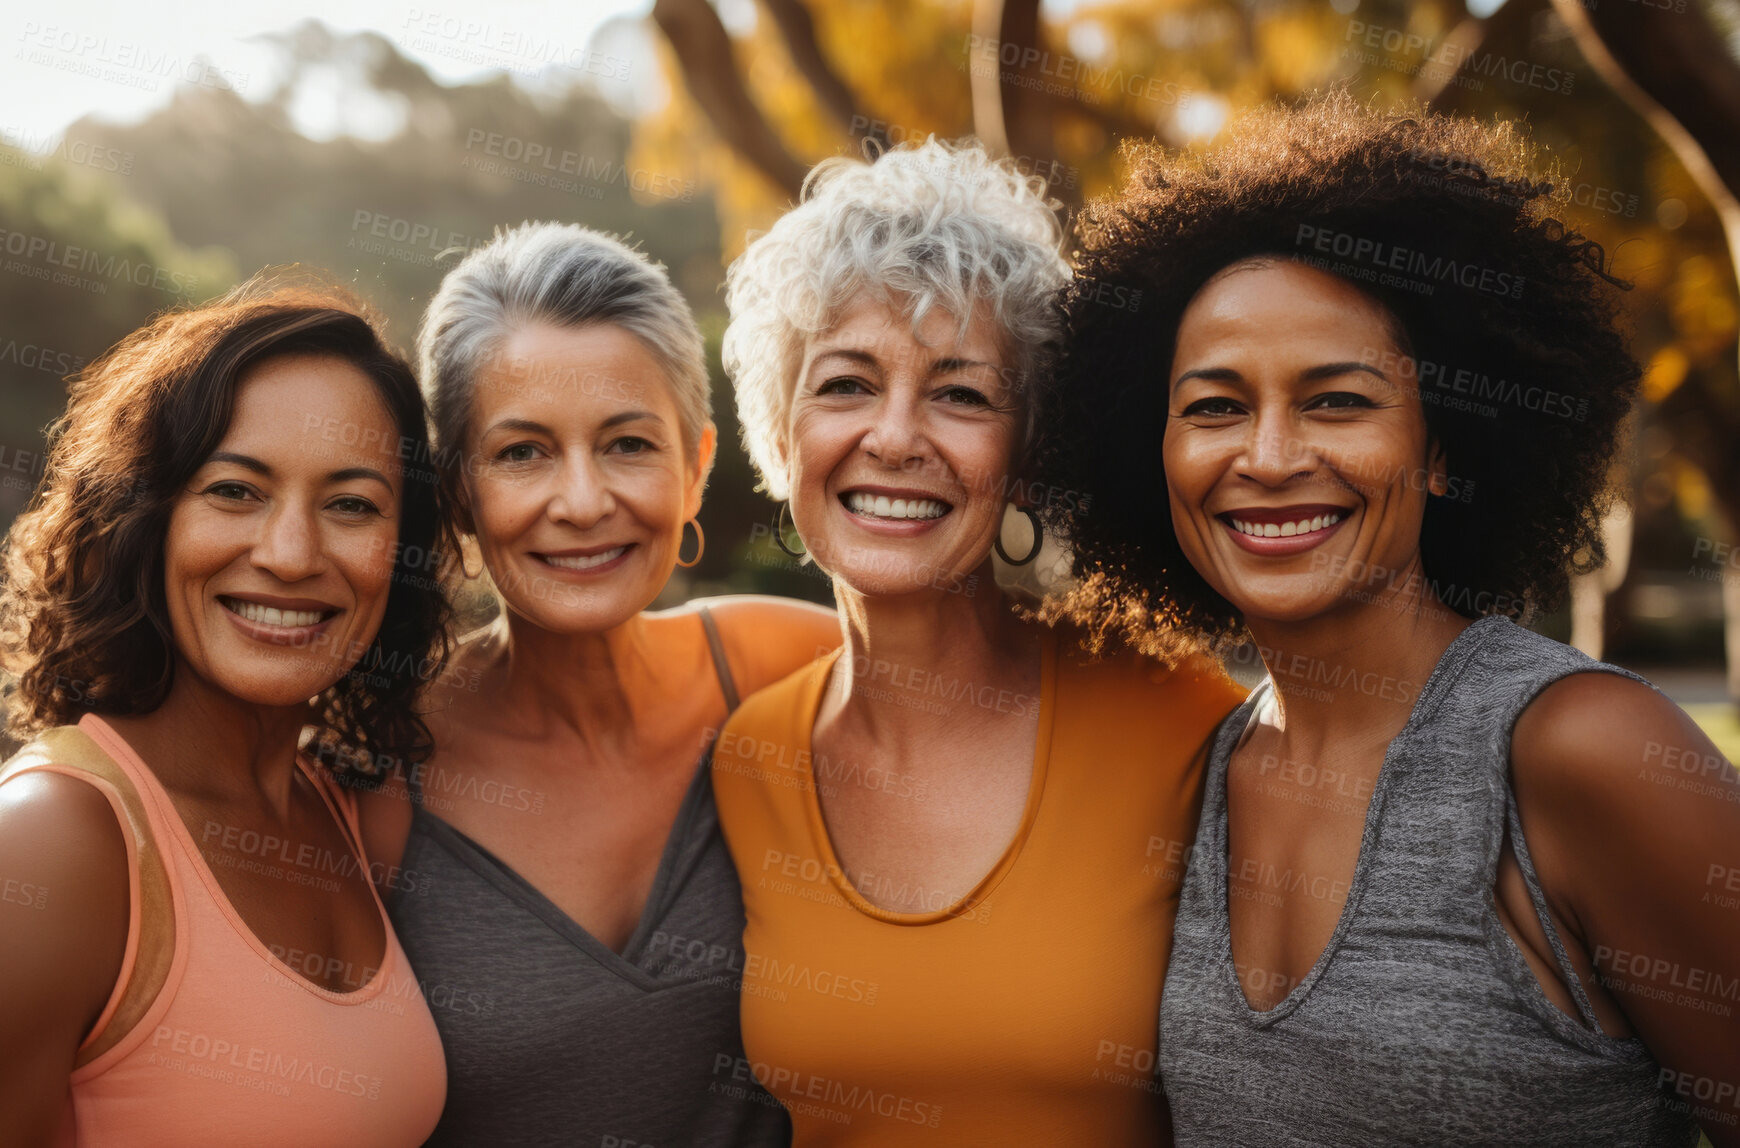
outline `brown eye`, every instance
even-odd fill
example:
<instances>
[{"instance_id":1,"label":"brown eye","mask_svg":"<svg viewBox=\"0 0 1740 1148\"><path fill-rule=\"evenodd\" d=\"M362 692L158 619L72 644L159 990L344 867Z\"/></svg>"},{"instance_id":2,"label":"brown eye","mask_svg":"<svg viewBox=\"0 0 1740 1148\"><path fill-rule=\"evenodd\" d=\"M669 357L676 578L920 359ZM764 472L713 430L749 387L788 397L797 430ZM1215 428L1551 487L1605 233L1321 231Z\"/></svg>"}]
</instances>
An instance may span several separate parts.
<instances>
[{"instance_id":1,"label":"brown eye","mask_svg":"<svg viewBox=\"0 0 1740 1148\"><path fill-rule=\"evenodd\" d=\"M1352 392L1328 392L1313 399L1306 409L1330 409L1371 408L1375 405L1366 396Z\"/></svg>"},{"instance_id":2,"label":"brown eye","mask_svg":"<svg viewBox=\"0 0 1740 1148\"><path fill-rule=\"evenodd\" d=\"M1235 401L1225 397L1217 396L1197 400L1186 406L1181 413L1185 416L1204 416L1208 417L1236 415L1242 411Z\"/></svg>"}]
</instances>

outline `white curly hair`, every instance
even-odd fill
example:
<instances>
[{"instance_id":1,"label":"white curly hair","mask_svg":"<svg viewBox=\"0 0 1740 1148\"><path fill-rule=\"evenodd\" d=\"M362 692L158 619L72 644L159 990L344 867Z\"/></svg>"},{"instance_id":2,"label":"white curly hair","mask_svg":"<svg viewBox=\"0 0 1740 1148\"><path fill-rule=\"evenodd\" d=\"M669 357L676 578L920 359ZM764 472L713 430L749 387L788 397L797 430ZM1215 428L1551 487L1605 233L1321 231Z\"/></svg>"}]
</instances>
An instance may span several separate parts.
<instances>
[{"instance_id":1,"label":"white curly hair","mask_svg":"<svg viewBox=\"0 0 1740 1148\"><path fill-rule=\"evenodd\" d=\"M1045 179L1022 175L1009 160L993 160L977 142L952 144L929 137L923 143L897 146L870 163L840 156L819 162L805 181L800 203L749 244L727 271L726 300L731 319L722 341L722 363L734 386L745 447L772 499L789 498L788 431L792 399L807 340L828 329L864 293L902 305L916 328L935 306L959 320L964 333L977 305L984 306L1003 334L1023 396L1027 422L1022 442L1030 441L1037 406L1032 391L1062 333L1057 296L1071 274L1061 254L1061 224L1045 195Z\"/></svg>"}]
</instances>

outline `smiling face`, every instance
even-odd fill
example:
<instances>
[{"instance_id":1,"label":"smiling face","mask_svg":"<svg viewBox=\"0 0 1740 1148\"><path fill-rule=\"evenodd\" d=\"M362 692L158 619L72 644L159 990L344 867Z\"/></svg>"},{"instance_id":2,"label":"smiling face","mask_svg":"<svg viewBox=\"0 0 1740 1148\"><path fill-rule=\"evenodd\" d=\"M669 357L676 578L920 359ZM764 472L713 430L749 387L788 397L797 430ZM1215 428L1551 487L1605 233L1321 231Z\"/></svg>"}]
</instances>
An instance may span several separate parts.
<instances>
[{"instance_id":1,"label":"smiling face","mask_svg":"<svg viewBox=\"0 0 1740 1148\"><path fill-rule=\"evenodd\" d=\"M1185 310L1177 336L1164 445L1164 463L1175 531L1187 559L1248 620L1299 621L1371 600L1373 587L1402 584L1416 570L1427 491L1443 491L1447 480L1442 453L1431 443L1408 357L1398 345L1393 319L1378 303L1338 277L1286 260L1252 260L1229 267L1207 283Z\"/></svg>"},{"instance_id":2,"label":"smiling face","mask_svg":"<svg viewBox=\"0 0 1740 1148\"><path fill-rule=\"evenodd\" d=\"M186 485L171 509L165 548L165 594L178 667L230 695L256 705L297 706L337 682L374 641L386 609L394 564L402 492L395 423L372 380L358 368L337 357L294 353L256 364L238 383L231 421L217 449ZM355 432L333 436L333 425Z\"/></svg>"},{"instance_id":3,"label":"smiling face","mask_svg":"<svg viewBox=\"0 0 1740 1148\"><path fill-rule=\"evenodd\" d=\"M917 327L895 306L866 295L847 308L835 325L809 340L796 384L788 443L794 524L817 563L839 582L866 596L885 596L953 586L986 563L1002 517L1023 409L997 325L981 312L961 331L957 317L934 308Z\"/></svg>"},{"instance_id":4,"label":"smiling face","mask_svg":"<svg viewBox=\"0 0 1740 1148\"><path fill-rule=\"evenodd\" d=\"M478 374L471 398L464 491L467 515L488 569L509 610L547 630L562 633L601 632L627 621L656 598L675 566L686 522L698 512L715 433L708 426L695 453L684 448L677 404L662 368L636 337L613 325L600 323L571 328L536 323L512 332Z\"/></svg>"}]
</instances>

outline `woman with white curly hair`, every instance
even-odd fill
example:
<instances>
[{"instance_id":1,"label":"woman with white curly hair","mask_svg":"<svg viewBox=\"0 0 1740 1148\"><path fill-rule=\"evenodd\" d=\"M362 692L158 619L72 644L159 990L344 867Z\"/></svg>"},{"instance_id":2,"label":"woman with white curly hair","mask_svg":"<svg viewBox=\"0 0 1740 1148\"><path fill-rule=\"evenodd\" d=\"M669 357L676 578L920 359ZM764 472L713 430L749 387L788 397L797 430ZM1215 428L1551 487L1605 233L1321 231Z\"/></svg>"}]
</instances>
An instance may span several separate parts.
<instances>
[{"instance_id":1,"label":"woman with white curly hair","mask_svg":"<svg viewBox=\"0 0 1740 1148\"><path fill-rule=\"evenodd\" d=\"M744 702L715 744L714 785L725 835L744 887L746 919L742 1020L746 1059L719 1069L734 1087L762 1083L790 1109L796 1145L1048 1144L1153 1145L1168 1126L1154 1071L1156 1018L1184 859L1199 805L1204 742L1241 692L1209 661L1157 662L1122 649L1091 660L1074 633L1050 630L1016 613L992 576L1006 510L1073 495L1025 485L1024 452L1033 435L1034 394L1061 330L1055 295L1068 278L1057 220L1034 182L975 147L928 142L887 152L872 164L835 158L810 174L803 202L752 243L729 271L725 352L751 456L802 548L833 580L847 645Z\"/></svg>"}]
</instances>

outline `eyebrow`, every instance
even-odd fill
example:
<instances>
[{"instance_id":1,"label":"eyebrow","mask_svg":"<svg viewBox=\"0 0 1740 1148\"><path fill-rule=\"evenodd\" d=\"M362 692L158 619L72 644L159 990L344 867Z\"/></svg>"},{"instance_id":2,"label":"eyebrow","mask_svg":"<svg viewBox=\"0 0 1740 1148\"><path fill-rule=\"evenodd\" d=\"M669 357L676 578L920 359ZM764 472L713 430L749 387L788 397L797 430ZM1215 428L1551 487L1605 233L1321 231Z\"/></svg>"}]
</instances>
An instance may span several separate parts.
<instances>
[{"instance_id":1,"label":"eyebrow","mask_svg":"<svg viewBox=\"0 0 1740 1148\"><path fill-rule=\"evenodd\" d=\"M269 465L259 459L237 453L221 451L212 454L205 464L224 463L238 466L264 477L273 477L275 473ZM327 483L339 483L361 479L373 479L392 492L393 486L389 479L379 471L372 468L359 466L346 468L331 472L326 477Z\"/></svg>"},{"instance_id":2,"label":"eyebrow","mask_svg":"<svg viewBox=\"0 0 1740 1148\"><path fill-rule=\"evenodd\" d=\"M993 363L959 357L945 357L934 360L930 365L931 374L948 373L982 367L996 372L999 368ZM812 365L830 358L841 358L871 366L880 366L880 361L872 353L844 348L821 350L812 361Z\"/></svg>"},{"instance_id":3,"label":"eyebrow","mask_svg":"<svg viewBox=\"0 0 1740 1148\"><path fill-rule=\"evenodd\" d=\"M867 352L845 348L822 349L812 360L812 366L827 359L840 358L870 366L879 366L879 360L873 355Z\"/></svg>"},{"instance_id":4,"label":"eyebrow","mask_svg":"<svg viewBox=\"0 0 1740 1148\"><path fill-rule=\"evenodd\" d=\"M601 425L601 429L609 429L623 424L641 420L648 420L661 423L665 420L655 412L644 410L631 410L618 413L607 418Z\"/></svg>"},{"instance_id":5,"label":"eyebrow","mask_svg":"<svg viewBox=\"0 0 1740 1148\"><path fill-rule=\"evenodd\" d=\"M1301 377L1310 382L1356 372L1365 372L1389 385L1390 379L1386 375L1371 365L1354 361L1324 364L1303 371Z\"/></svg>"},{"instance_id":6,"label":"eyebrow","mask_svg":"<svg viewBox=\"0 0 1740 1148\"><path fill-rule=\"evenodd\" d=\"M931 368L933 373L942 373L955 372L977 368L984 368L995 372L999 368L994 364L983 361L957 357L941 358L934 361Z\"/></svg>"},{"instance_id":7,"label":"eyebrow","mask_svg":"<svg viewBox=\"0 0 1740 1148\"><path fill-rule=\"evenodd\" d=\"M534 420L518 418L505 418L493 424L484 431L485 435L501 431L514 431L543 434L555 438L554 431L546 425ZM639 420L648 420L662 424L664 420L657 412L635 409L611 415L602 422L601 429L608 429Z\"/></svg>"},{"instance_id":8,"label":"eyebrow","mask_svg":"<svg viewBox=\"0 0 1740 1148\"><path fill-rule=\"evenodd\" d=\"M1364 372L1393 387L1391 380L1376 368L1364 363L1353 361L1346 361L1318 365L1301 372L1300 377L1307 381L1317 381L1355 372ZM1242 381L1243 376L1231 368L1205 368L1183 372L1173 383L1174 387L1189 379L1198 378L1213 382L1233 382Z\"/></svg>"}]
</instances>

